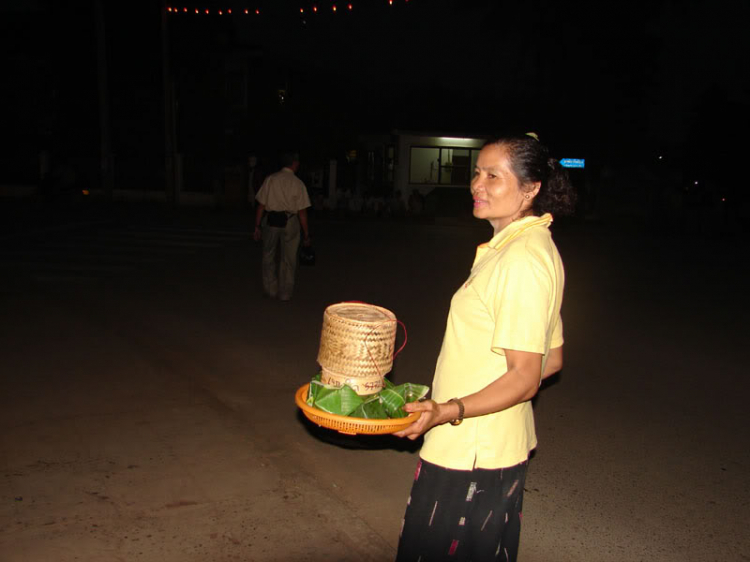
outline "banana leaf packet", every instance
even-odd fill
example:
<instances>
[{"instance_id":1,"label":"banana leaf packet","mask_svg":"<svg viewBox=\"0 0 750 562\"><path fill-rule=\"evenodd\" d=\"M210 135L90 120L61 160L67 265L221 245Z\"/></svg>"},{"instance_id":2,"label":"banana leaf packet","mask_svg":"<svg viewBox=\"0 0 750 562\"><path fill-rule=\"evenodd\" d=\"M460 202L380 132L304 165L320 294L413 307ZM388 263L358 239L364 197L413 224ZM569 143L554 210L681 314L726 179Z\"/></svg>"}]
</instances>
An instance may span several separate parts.
<instances>
[{"instance_id":1,"label":"banana leaf packet","mask_svg":"<svg viewBox=\"0 0 750 562\"><path fill-rule=\"evenodd\" d=\"M418 401L426 396L429 391L429 387L424 385L409 383L395 385L386 378L385 383L385 388L378 393L367 396L359 396L350 386L336 387L321 383L321 373L318 373L311 381L306 402L309 405L331 414L367 419L387 419L402 418L408 415L402 408L406 403Z\"/></svg>"}]
</instances>

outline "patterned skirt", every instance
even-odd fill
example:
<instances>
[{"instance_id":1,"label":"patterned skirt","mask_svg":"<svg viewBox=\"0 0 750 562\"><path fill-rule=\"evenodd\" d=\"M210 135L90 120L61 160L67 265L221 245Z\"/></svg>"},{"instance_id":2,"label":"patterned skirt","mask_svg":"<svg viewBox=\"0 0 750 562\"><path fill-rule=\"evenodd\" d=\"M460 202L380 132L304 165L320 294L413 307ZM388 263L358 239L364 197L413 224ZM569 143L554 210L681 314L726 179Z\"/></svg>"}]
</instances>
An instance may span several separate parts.
<instances>
[{"instance_id":1,"label":"patterned skirt","mask_svg":"<svg viewBox=\"0 0 750 562\"><path fill-rule=\"evenodd\" d=\"M470 561L474 562L495 561L511 562L517 560L522 514L523 494L528 461L509 468L495 469L476 469L469 471L447 469L421 460L418 464L402 527L396 562Z\"/></svg>"}]
</instances>

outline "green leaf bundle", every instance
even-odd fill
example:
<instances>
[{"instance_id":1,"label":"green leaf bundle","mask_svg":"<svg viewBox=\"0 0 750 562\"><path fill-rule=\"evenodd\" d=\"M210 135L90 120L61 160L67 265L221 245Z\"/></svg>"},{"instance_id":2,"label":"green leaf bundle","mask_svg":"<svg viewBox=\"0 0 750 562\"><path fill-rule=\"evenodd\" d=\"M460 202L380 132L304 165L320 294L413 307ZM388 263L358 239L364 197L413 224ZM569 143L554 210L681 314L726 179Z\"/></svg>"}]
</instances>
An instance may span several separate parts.
<instances>
[{"instance_id":1,"label":"green leaf bundle","mask_svg":"<svg viewBox=\"0 0 750 562\"><path fill-rule=\"evenodd\" d=\"M311 380L307 400L307 404L329 413L339 415L368 419L387 419L402 418L408 415L403 409L404 404L420 400L426 396L429 391L428 386L411 383L406 383L397 386L385 378L385 388L377 394L361 397L350 386L336 387L321 383L321 374L319 373Z\"/></svg>"}]
</instances>

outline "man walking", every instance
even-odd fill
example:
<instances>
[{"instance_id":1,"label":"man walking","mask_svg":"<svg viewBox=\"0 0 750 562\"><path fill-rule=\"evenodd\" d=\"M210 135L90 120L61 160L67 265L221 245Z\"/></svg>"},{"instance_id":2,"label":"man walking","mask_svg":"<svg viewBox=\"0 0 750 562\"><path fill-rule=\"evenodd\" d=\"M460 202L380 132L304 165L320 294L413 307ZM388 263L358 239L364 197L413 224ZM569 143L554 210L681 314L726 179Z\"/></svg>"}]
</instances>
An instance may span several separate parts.
<instances>
[{"instance_id":1,"label":"man walking","mask_svg":"<svg viewBox=\"0 0 750 562\"><path fill-rule=\"evenodd\" d=\"M282 158L282 169L266 178L256 197L257 204L254 237L256 241L263 239L262 277L264 293L271 298L277 298L282 301L290 301L293 291L301 227L304 245L310 245L307 210L311 205L305 184L295 175L299 167L299 158L297 154L285 154ZM276 261L277 251L280 255L278 267Z\"/></svg>"}]
</instances>

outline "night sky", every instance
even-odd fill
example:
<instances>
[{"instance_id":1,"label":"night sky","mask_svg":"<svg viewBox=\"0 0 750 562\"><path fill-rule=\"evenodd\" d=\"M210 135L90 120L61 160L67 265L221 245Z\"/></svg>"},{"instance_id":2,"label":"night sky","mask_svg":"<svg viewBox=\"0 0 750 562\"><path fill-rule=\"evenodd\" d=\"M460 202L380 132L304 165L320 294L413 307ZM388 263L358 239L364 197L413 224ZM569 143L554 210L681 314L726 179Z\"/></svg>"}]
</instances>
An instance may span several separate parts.
<instances>
[{"instance_id":1,"label":"night sky","mask_svg":"<svg viewBox=\"0 0 750 562\"><path fill-rule=\"evenodd\" d=\"M282 0L250 2L184 2L190 12L167 15L171 74L179 110L178 124L179 150L238 154L260 144L311 144L335 154L363 133L386 133L394 129L472 135L512 128L537 131L553 145L572 153L609 160L647 159L660 152L728 164L745 150L727 141L732 132L748 130L750 87L747 69L749 3L743 2L564 3L551 1L441 0L354 0L351 13L340 1L335 15L328 0L318 2L319 14L311 13L312 2ZM3 50L10 76L5 116L18 139L17 150L35 152L42 144L77 153L97 152L99 143L95 2L5 1L2 20ZM158 2L102 2L113 149L117 153L159 152L163 147L161 8ZM239 56L250 61L249 113L233 122L215 102L224 90L224 61ZM276 103L279 88L287 92L283 108ZM211 16L193 14L194 8L213 10ZM214 13L219 9L233 8L233 15ZM244 15L244 8L262 13Z\"/></svg>"}]
</instances>

